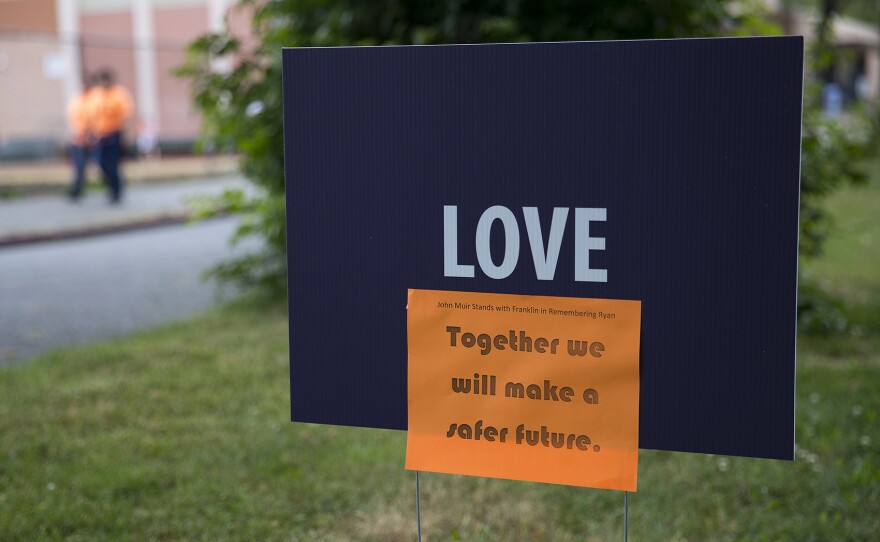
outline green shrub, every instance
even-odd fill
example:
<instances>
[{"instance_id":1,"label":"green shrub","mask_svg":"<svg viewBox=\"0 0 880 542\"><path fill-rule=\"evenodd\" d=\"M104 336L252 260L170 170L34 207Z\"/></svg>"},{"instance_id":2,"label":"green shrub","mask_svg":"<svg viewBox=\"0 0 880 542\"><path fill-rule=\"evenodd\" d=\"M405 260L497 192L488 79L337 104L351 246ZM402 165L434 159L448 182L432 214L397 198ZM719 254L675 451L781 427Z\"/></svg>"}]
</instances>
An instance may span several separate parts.
<instances>
[{"instance_id":1,"label":"green shrub","mask_svg":"<svg viewBox=\"0 0 880 542\"><path fill-rule=\"evenodd\" d=\"M242 4L253 11L253 33L260 39L253 50L246 50L241 42L226 33L207 35L190 44L187 62L178 72L193 81L195 103L205 119L205 140L215 147L233 147L242 154L242 172L263 190L256 197L228 193L221 204L224 208L246 214L236 238L257 235L265 240L263 251L226 262L213 269L216 276L248 286L284 291L286 274L281 67L281 47L628 39L710 36L721 33L739 35L780 33L779 29L765 20L759 4L741 3L736 17L726 10L727 2L695 0L608 0L574 3L563 0L385 0L370 2L351 0L281 0L266 2L243 0ZM840 119L828 119L819 109L817 88L809 87L804 115L801 199L800 252L805 258L819 255L830 226L821 204L826 196L844 184L865 182L859 159L866 155L874 128L866 111L855 111ZM803 314L826 307L805 288L799 307ZM828 47L821 45L807 57L816 64L831 59ZM235 59L235 66L228 72L215 69L218 59ZM810 321L836 320L834 315L812 315Z\"/></svg>"}]
</instances>

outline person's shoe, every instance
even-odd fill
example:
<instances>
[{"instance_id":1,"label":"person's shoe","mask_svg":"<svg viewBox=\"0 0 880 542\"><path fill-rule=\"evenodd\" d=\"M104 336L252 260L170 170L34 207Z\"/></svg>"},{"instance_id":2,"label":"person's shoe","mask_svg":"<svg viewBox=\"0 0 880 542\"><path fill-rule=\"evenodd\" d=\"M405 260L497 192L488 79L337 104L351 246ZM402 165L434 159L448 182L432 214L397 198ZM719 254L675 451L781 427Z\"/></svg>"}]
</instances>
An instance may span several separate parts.
<instances>
[{"instance_id":1,"label":"person's shoe","mask_svg":"<svg viewBox=\"0 0 880 542\"><path fill-rule=\"evenodd\" d=\"M68 190L66 194L67 198L68 199L72 202L78 202L82 195L81 193L73 190Z\"/></svg>"}]
</instances>

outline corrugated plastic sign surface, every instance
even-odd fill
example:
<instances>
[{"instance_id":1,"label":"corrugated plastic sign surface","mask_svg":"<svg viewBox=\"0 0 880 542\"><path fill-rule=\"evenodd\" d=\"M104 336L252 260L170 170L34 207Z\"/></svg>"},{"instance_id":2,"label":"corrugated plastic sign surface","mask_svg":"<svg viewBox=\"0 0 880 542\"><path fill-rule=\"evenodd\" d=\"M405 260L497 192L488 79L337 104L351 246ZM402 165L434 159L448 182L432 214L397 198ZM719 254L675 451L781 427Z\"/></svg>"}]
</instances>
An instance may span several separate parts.
<instances>
[{"instance_id":1,"label":"corrugated plastic sign surface","mask_svg":"<svg viewBox=\"0 0 880 542\"><path fill-rule=\"evenodd\" d=\"M287 195L292 420L296 421L400 429L407 429L407 288L635 300L642 301L640 448L791 459L794 441L795 322L803 40L799 37L765 38L404 47L286 49L283 53L285 164Z\"/></svg>"}]
</instances>

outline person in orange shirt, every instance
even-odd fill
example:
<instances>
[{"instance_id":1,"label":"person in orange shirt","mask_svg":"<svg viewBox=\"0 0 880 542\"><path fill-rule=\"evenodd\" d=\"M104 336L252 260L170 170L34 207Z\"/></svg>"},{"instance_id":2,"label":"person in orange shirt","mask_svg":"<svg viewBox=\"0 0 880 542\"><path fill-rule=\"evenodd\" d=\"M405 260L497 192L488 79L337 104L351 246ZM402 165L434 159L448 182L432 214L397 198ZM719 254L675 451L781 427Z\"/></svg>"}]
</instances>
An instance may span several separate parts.
<instances>
[{"instance_id":1,"label":"person in orange shirt","mask_svg":"<svg viewBox=\"0 0 880 542\"><path fill-rule=\"evenodd\" d=\"M70 134L70 153L74 168L74 176L71 187L68 193L71 199L77 200L82 194L85 177L85 170L89 155L90 141L90 101L94 94L93 77L87 74L83 74L83 91L71 97L68 103L67 111Z\"/></svg>"},{"instance_id":2,"label":"person in orange shirt","mask_svg":"<svg viewBox=\"0 0 880 542\"><path fill-rule=\"evenodd\" d=\"M115 83L115 77L112 71L106 68L97 73L98 84L89 100L90 107L89 128L95 139L98 156L98 162L109 190L111 203L119 203L122 197L123 181L119 171L119 165L122 154L122 131L126 120L133 114L133 101L129 92L123 87Z\"/></svg>"}]
</instances>

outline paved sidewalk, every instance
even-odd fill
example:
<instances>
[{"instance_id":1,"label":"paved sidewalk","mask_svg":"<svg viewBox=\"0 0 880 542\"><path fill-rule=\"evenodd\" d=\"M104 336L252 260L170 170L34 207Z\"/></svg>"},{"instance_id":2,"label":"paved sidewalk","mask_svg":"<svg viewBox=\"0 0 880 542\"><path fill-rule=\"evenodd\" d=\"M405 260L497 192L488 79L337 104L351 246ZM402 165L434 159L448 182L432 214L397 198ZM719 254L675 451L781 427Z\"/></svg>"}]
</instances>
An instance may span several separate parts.
<instances>
[{"instance_id":1,"label":"paved sidewalk","mask_svg":"<svg viewBox=\"0 0 880 542\"><path fill-rule=\"evenodd\" d=\"M122 171L128 185L178 180L204 178L233 174L238 170L238 156L222 155L217 157L195 156L172 157L150 160L137 160L127 159L122 162ZM71 183L72 165L66 159L48 162L24 163L0 163L0 195L6 194L14 196L53 192L59 193L67 189ZM90 161L86 170L87 176L92 182L99 183L101 175L97 165Z\"/></svg>"},{"instance_id":2,"label":"paved sidewalk","mask_svg":"<svg viewBox=\"0 0 880 542\"><path fill-rule=\"evenodd\" d=\"M186 203L201 195L218 195L227 189L247 189L252 186L239 176L219 176L186 181L166 182L158 184L128 186L121 204L111 206L104 192L89 192L76 203L58 194L7 200L0 200L0 247L13 245L107 233L151 226L185 221L191 217L193 209Z\"/></svg>"}]
</instances>

